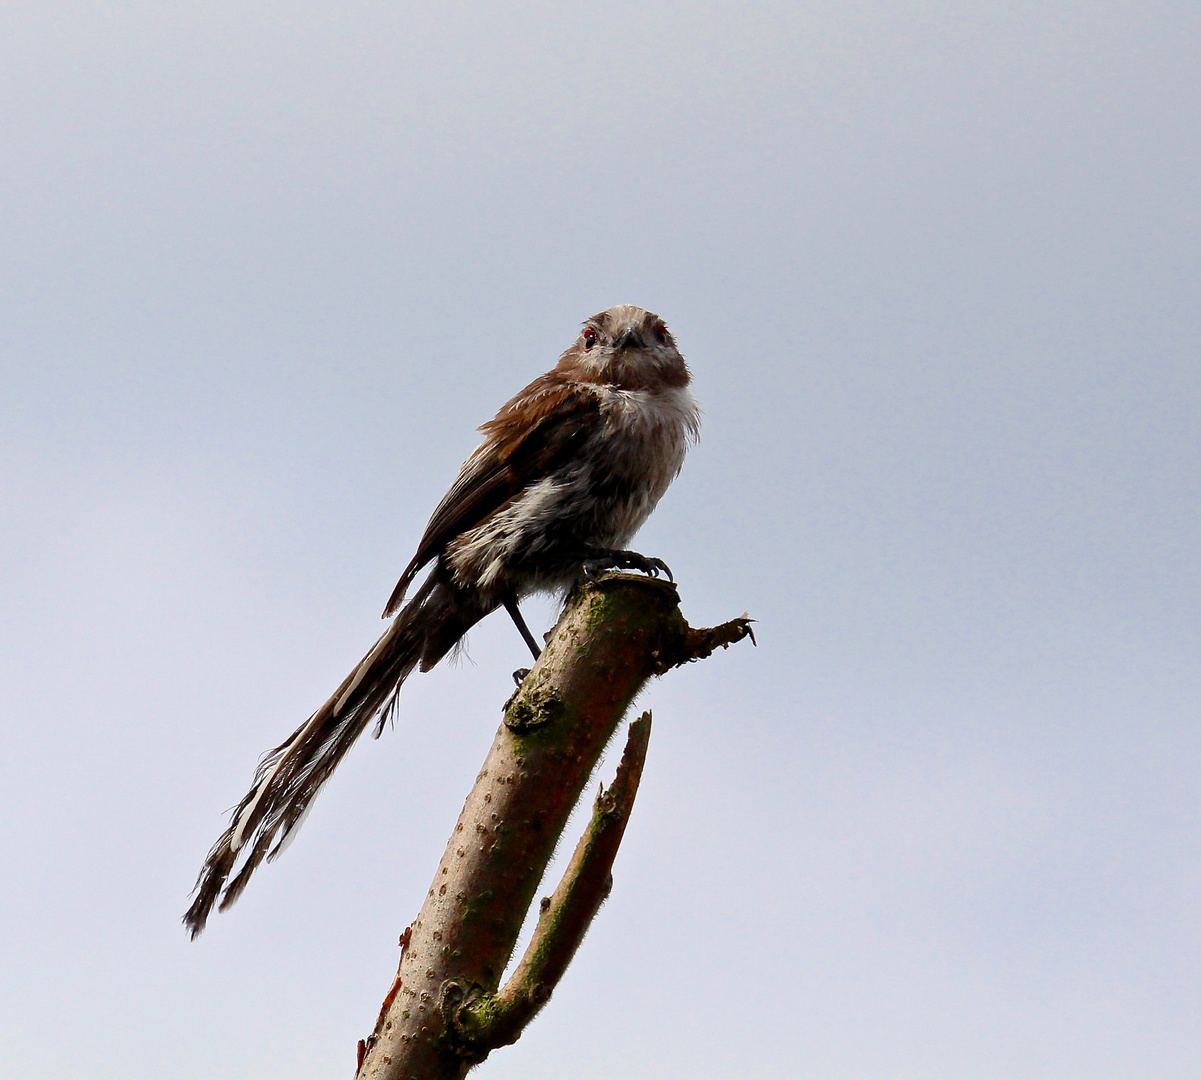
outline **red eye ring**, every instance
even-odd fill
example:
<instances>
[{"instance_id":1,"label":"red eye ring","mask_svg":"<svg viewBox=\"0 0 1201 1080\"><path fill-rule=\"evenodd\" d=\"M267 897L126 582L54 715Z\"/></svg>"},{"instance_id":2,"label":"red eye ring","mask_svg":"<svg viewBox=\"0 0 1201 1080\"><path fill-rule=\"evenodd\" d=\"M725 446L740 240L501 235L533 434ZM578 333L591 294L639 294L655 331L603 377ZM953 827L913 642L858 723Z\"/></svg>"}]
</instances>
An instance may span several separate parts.
<instances>
[{"instance_id":1,"label":"red eye ring","mask_svg":"<svg viewBox=\"0 0 1201 1080\"><path fill-rule=\"evenodd\" d=\"M666 326L662 323L657 323L654 330L656 340L661 344L668 344L669 336Z\"/></svg>"},{"instance_id":2,"label":"red eye ring","mask_svg":"<svg viewBox=\"0 0 1201 1080\"><path fill-rule=\"evenodd\" d=\"M589 350L593 348L597 342L598 336L596 329L592 327L587 327L583 333L583 339L585 350Z\"/></svg>"}]
</instances>

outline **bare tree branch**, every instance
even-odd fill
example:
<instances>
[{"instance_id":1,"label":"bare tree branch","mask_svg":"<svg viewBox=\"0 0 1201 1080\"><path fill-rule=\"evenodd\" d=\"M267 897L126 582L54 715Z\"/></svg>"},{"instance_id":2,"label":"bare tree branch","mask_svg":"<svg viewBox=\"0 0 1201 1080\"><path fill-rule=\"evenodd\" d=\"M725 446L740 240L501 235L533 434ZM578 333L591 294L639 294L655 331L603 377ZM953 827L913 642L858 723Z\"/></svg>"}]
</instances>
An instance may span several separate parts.
<instances>
[{"instance_id":1,"label":"bare tree branch","mask_svg":"<svg viewBox=\"0 0 1201 1080\"><path fill-rule=\"evenodd\" d=\"M538 925L519 965L498 995L468 998L448 1018L462 1047L475 1047L482 1059L493 1049L516 1041L527 1024L549 999L583 939L594 917L612 889L611 870L631 811L644 764L651 728L651 715L649 711L630 725L626 748L613 785L599 791L590 822L554 895L542 900ZM443 998L449 1002L458 992L447 988Z\"/></svg>"},{"instance_id":2,"label":"bare tree branch","mask_svg":"<svg viewBox=\"0 0 1201 1080\"><path fill-rule=\"evenodd\" d=\"M363 1080L438 1080L462 1077L493 1048L514 1041L556 985L607 892L610 870L633 801L649 734L649 718L631 725L630 742L613 788L606 794L517 971L499 994L500 977L509 961L524 918L568 818L617 724L648 678L750 635L749 620L744 617L710 630L692 630L680 614L678 593L671 583L630 574L611 574L574 592L537 663L506 706L504 720L463 809L418 918L409 930L398 973L372 1036L361 1044L358 1075Z\"/></svg>"}]
</instances>

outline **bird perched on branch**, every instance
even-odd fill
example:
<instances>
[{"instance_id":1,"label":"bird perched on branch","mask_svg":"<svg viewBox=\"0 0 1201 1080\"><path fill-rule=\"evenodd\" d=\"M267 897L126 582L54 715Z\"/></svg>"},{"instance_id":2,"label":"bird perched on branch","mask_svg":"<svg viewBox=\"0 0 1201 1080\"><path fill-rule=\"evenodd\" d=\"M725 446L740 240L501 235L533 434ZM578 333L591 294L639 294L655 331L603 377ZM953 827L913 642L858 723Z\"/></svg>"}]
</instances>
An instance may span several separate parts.
<instances>
[{"instance_id":1,"label":"bird perched on branch","mask_svg":"<svg viewBox=\"0 0 1201 1080\"><path fill-rule=\"evenodd\" d=\"M232 813L231 823L208 854L183 923L198 936L219 897L221 910L235 901L262 860L278 855L309 809L316 794L366 726L374 720L376 737L395 708L401 683L415 670L429 671L486 615L504 606L536 658L540 649L519 613L519 599L536 592L566 593L578 581L611 567L671 576L664 562L624 549L680 470L688 445L698 436L699 410L690 392L688 368L663 320L642 308L622 304L590 318L554 368L531 383L480 428L484 437L437 508L382 614L393 621L365 657L318 710L259 764L252 788ZM432 562L433 568L407 604L404 597L418 574Z\"/></svg>"}]
</instances>

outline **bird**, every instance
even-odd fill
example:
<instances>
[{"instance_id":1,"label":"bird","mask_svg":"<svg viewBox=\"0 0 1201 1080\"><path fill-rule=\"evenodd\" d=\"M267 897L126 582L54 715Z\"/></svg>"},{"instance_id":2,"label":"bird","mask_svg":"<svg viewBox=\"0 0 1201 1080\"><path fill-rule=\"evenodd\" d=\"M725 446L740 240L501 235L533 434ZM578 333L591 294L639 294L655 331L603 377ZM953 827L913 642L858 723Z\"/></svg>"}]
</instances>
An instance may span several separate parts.
<instances>
[{"instance_id":1,"label":"bird","mask_svg":"<svg viewBox=\"0 0 1201 1080\"><path fill-rule=\"evenodd\" d=\"M536 659L540 648L521 615L519 601L537 592L566 596L575 585L612 568L672 577L666 562L626 548L683 466L687 449L698 439L700 410L691 392L689 368L664 320L639 306L618 305L589 318L553 368L530 383L478 429L484 436L435 510L384 609L387 629L327 700L283 742L261 758L250 790L231 813L230 824L208 853L183 921L193 940L202 932L215 905L224 911L240 896L258 865L281 854L312 807L315 796L371 721L377 739L396 709L400 687L416 669L426 673L462 642L470 627L503 606ZM429 566L429 573L410 598L405 599L416 578Z\"/></svg>"}]
</instances>

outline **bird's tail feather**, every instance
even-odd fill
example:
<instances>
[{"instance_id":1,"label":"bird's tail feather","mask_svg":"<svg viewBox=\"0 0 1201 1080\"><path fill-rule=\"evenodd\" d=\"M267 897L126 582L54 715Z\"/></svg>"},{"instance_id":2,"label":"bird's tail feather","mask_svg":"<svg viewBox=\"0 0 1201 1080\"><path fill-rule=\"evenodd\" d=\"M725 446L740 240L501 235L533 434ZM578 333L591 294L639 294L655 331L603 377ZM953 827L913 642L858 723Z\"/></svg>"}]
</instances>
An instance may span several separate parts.
<instances>
[{"instance_id":1,"label":"bird's tail feather","mask_svg":"<svg viewBox=\"0 0 1201 1080\"><path fill-rule=\"evenodd\" d=\"M230 824L210 851L195 886L195 899L183 919L194 939L202 930L215 904L224 911L239 897L258 865L280 854L307 813L319 790L372 719L377 717L376 737L395 709L400 686L418 665L427 671L455 644L470 627L496 605L482 604L477 595L451 586L434 574L427 580L359 664L316 712L280 745L267 753L259 763L252 788L233 811ZM241 866L229 880L240 858Z\"/></svg>"}]
</instances>

